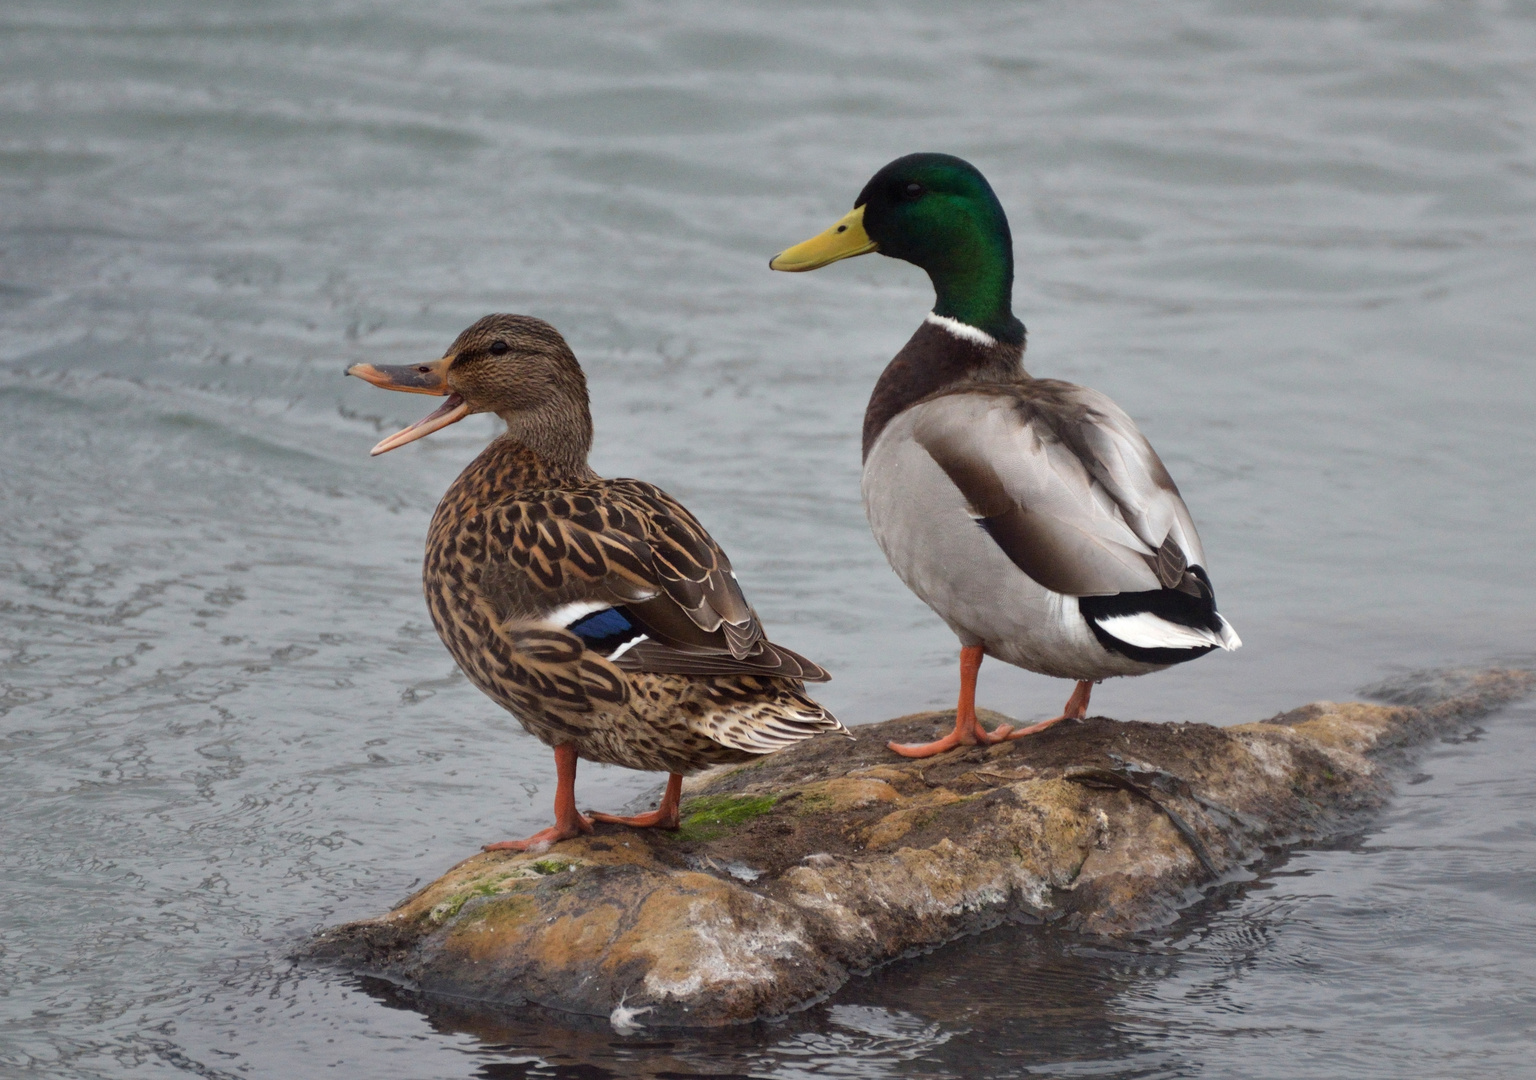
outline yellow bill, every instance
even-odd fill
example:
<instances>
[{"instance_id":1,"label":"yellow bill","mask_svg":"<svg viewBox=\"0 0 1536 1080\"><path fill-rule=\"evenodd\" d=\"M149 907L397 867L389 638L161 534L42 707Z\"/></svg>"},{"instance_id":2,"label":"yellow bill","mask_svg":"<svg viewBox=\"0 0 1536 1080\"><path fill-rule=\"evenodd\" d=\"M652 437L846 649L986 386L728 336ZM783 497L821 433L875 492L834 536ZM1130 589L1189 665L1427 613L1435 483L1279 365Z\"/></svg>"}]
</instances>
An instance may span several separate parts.
<instances>
[{"instance_id":1,"label":"yellow bill","mask_svg":"<svg viewBox=\"0 0 1536 1080\"><path fill-rule=\"evenodd\" d=\"M457 422L469 414L469 405L447 384L446 371L453 358L449 356L428 364L390 365L356 364L347 369L346 374L355 376L384 389L448 397L441 406L416 423L380 441L370 452L371 457L379 455Z\"/></svg>"},{"instance_id":2,"label":"yellow bill","mask_svg":"<svg viewBox=\"0 0 1536 1080\"><path fill-rule=\"evenodd\" d=\"M865 206L859 206L839 220L827 230L780 253L770 261L770 269L791 272L802 272L816 269L836 261L876 251L879 246L867 235L863 223Z\"/></svg>"}]
</instances>

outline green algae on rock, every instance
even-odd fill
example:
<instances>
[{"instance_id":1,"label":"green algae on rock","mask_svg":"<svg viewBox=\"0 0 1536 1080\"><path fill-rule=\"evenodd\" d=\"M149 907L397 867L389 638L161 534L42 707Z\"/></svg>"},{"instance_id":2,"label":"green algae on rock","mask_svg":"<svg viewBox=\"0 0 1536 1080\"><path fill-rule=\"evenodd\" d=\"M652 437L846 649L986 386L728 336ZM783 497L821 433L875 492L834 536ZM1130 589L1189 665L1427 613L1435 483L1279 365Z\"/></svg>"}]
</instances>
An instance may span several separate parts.
<instances>
[{"instance_id":1,"label":"green algae on rock","mask_svg":"<svg viewBox=\"0 0 1536 1080\"><path fill-rule=\"evenodd\" d=\"M1531 672L1496 670L1417 676L1375 692L1390 704L1315 703L1263 722L1225 728L1088 719L998 746L964 748L918 762L894 759L884 743L925 738L954 714L924 713L854 730L856 741L817 738L746 766L725 766L692 779L677 833L599 825L595 835L561 843L545 854L480 852L384 915L326 930L305 947L307 957L400 982L430 995L606 1016L642 1017L647 1026L728 1024L784 1014L828 995L855 973L1009 920L1042 920L1092 934L1127 934L1166 924L1214 883L1238 878L1258 858L1297 843L1321 841L1355 825L1390 794L1389 771L1415 745L1530 692Z\"/></svg>"},{"instance_id":2,"label":"green algae on rock","mask_svg":"<svg viewBox=\"0 0 1536 1080\"><path fill-rule=\"evenodd\" d=\"M684 802L677 838L686 841L702 841L713 840L752 819L770 811L778 801L778 797L770 794L757 795L726 795L697 797Z\"/></svg>"}]
</instances>

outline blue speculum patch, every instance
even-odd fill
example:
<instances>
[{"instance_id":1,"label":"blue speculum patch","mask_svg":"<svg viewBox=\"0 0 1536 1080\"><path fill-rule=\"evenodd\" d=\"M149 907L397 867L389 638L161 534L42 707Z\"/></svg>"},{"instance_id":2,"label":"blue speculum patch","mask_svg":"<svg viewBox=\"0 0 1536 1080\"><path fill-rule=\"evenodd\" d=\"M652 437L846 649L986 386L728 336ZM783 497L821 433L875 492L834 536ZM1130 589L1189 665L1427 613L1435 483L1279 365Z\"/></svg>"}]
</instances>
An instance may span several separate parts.
<instances>
[{"instance_id":1,"label":"blue speculum patch","mask_svg":"<svg viewBox=\"0 0 1536 1080\"><path fill-rule=\"evenodd\" d=\"M570 624L567 629L581 637L589 648L606 656L643 633L621 608L608 608L583 617Z\"/></svg>"}]
</instances>

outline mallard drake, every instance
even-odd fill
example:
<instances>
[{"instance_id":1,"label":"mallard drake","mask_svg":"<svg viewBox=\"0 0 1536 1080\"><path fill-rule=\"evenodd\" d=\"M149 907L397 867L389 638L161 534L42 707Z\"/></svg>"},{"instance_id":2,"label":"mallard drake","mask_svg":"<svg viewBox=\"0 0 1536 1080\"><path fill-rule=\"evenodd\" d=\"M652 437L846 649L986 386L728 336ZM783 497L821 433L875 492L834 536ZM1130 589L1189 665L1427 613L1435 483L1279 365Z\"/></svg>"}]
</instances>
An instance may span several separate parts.
<instances>
[{"instance_id":1,"label":"mallard drake","mask_svg":"<svg viewBox=\"0 0 1536 1080\"><path fill-rule=\"evenodd\" d=\"M1026 329L1011 311L1013 256L1008 220L990 185L974 165L951 155L924 153L901 157L874 174L850 211L828 230L773 257L771 268L798 273L873 251L907 261L927 270L937 295L931 312L881 375L869 400L863 426L862 498L874 535L898 575L960 638L961 688L954 731L931 744L890 746L905 757L924 757L963 745L1021 737L1086 713L1093 684L1108 677L1147 674L1241 642L1218 610L1197 530L1173 479L1129 416L1101 392L1057 380L1032 378L1022 366ZM984 654L1045 675L1077 680L1060 716L1019 729L982 730L974 709L976 680Z\"/></svg>"},{"instance_id":2,"label":"mallard drake","mask_svg":"<svg viewBox=\"0 0 1536 1080\"><path fill-rule=\"evenodd\" d=\"M768 640L725 555L691 513L662 490L641 480L600 478L587 464L593 433L585 376L564 338L537 318L497 313L464 330L441 360L415 365L354 364L346 372L388 389L448 397L425 419L379 442L371 452L379 455L476 413L495 412L507 426L447 489L430 524L422 578L430 615L445 645L469 680L554 751L557 768L554 825L527 838L488 844L487 849L530 850L592 830L591 819L639 827L678 827L682 775L713 765L748 760L824 732L847 732L829 712L804 693L804 682L829 679L822 667ZM671 774L658 810L633 817L578 813L573 792L577 758Z\"/></svg>"}]
</instances>

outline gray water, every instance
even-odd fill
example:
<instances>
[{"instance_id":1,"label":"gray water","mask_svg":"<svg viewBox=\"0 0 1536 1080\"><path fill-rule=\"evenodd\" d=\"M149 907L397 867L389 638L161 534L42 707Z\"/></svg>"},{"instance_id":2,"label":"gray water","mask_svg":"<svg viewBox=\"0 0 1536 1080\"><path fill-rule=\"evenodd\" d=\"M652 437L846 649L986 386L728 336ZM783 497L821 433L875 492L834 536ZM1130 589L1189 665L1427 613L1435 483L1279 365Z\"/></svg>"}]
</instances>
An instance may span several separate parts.
<instances>
[{"instance_id":1,"label":"gray water","mask_svg":"<svg viewBox=\"0 0 1536 1080\"><path fill-rule=\"evenodd\" d=\"M725 546L773 635L835 671L820 697L851 723L953 702L955 640L887 570L858 508L858 427L868 389L932 298L916 268L872 256L802 277L769 273L767 256L831 222L881 163L917 148L961 153L988 173L1012 218L1031 371L1098 386L1135 415L1177 477L1200 525L1220 598L1246 648L1098 690L1094 706L1118 717L1239 723L1427 665L1530 662L1536 637L1535 529L1536 4L1483 2L718 3L10 2L0 16L0 1074L72 1077L1128 1076L1536 1076L1536 709L1517 707L1428 752L1386 818L1345 845L1295 854L1156 937L1116 947L1025 929L1003 931L880 971L787 1022L711 1034L613 1032L572 1019L457 1011L282 959L316 926L378 912L480 845L545 825L553 780L549 754L459 677L428 623L417 580L425 522L440 492L493 430L481 417L373 461L366 449L431 406L339 377L348 362L435 359L461 327L490 310L537 313L567 334L592 381L599 471L650 478L685 501ZM1070 687L993 663L983 669L981 703L1021 718L1053 716ZM652 791L658 777L583 765L581 804L612 809Z\"/></svg>"}]
</instances>

